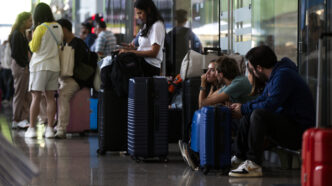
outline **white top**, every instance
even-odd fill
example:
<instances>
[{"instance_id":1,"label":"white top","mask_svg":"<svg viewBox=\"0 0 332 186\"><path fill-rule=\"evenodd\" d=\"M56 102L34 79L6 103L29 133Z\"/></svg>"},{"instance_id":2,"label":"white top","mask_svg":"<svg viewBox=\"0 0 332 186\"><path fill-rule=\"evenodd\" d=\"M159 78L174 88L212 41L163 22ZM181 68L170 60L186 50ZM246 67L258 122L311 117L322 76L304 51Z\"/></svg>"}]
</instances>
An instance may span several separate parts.
<instances>
[{"instance_id":1,"label":"white top","mask_svg":"<svg viewBox=\"0 0 332 186\"><path fill-rule=\"evenodd\" d=\"M138 40L139 44L138 51L144 51L151 50L153 44L158 44L160 47L158 54L156 57L157 58L144 57L145 61L155 67L160 68L163 58L163 52L165 36L165 28L163 22L159 21L158 21L154 23L150 29L146 37L139 36Z\"/></svg>"},{"instance_id":2,"label":"white top","mask_svg":"<svg viewBox=\"0 0 332 186\"><path fill-rule=\"evenodd\" d=\"M5 45L1 45L1 64L2 68L7 69L11 69L12 58L11 55L11 49L8 41Z\"/></svg>"},{"instance_id":3,"label":"white top","mask_svg":"<svg viewBox=\"0 0 332 186\"><path fill-rule=\"evenodd\" d=\"M56 42L50 32L50 31L46 26L41 24L37 27L33 33L33 36L31 41L29 44L31 51L34 52L31 59L29 68L30 72L35 72L45 70L56 72L60 72L59 49L58 44L62 42L63 38L63 34L62 27L58 23L54 22L49 23L47 22L43 24L47 24L55 36L57 40Z\"/></svg>"}]
</instances>

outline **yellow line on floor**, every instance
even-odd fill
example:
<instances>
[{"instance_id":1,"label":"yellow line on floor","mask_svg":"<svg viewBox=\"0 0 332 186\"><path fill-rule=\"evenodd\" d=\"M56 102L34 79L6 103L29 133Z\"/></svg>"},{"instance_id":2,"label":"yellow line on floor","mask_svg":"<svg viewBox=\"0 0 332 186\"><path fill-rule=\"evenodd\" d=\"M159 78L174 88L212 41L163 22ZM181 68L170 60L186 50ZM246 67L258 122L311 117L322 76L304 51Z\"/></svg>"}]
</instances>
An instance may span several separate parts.
<instances>
[{"instance_id":1,"label":"yellow line on floor","mask_svg":"<svg viewBox=\"0 0 332 186\"><path fill-rule=\"evenodd\" d=\"M13 143L12 138L11 131L8 124L7 119L6 120L5 116L1 115L0 118L0 128L1 132L6 139L11 143Z\"/></svg>"}]
</instances>

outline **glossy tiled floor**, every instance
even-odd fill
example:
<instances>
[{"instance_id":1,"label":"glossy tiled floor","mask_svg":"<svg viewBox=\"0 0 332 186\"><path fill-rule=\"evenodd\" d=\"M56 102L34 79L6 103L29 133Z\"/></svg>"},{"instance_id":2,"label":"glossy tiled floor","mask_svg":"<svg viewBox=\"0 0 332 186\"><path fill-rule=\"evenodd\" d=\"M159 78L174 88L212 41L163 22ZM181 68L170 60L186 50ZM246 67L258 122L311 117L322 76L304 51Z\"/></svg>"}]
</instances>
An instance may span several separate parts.
<instances>
[{"instance_id":1,"label":"glossy tiled floor","mask_svg":"<svg viewBox=\"0 0 332 186\"><path fill-rule=\"evenodd\" d=\"M40 171L40 175L32 180L29 185L35 185L46 186L57 185L62 186L107 185L124 186L122 185L137 186L156 185L160 186L165 185L169 186L178 185L225 185L248 186L277 185L300 185L300 170L281 170L270 165L264 169L264 178L259 178L237 179L224 176L217 172L210 173L206 176L199 172L195 172L186 167L175 144L171 144L168 158L171 160L167 163L151 162L145 162L137 163L127 156L117 153L108 153L104 156L99 156L95 153L98 147L98 139L96 133L89 133L83 137L72 135L65 140L45 139L40 136L36 139L25 139L23 130L7 131L9 123L10 109L7 107L0 116L1 132L29 157L32 162L34 162ZM40 126L41 131L44 126Z\"/></svg>"}]
</instances>

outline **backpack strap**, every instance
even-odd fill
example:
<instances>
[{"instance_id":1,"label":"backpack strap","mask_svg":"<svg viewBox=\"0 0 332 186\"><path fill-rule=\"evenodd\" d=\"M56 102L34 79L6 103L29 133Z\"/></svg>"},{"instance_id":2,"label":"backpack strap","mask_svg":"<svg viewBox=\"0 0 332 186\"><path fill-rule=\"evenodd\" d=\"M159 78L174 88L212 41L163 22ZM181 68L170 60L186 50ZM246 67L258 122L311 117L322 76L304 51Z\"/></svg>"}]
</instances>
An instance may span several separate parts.
<instances>
[{"instance_id":1,"label":"backpack strap","mask_svg":"<svg viewBox=\"0 0 332 186\"><path fill-rule=\"evenodd\" d=\"M56 40L56 37L53 32L47 24L43 23L42 25L46 27L47 27L47 28L50 32L55 41L56 41L57 45L61 45L61 42L58 42L57 38Z\"/></svg>"}]
</instances>

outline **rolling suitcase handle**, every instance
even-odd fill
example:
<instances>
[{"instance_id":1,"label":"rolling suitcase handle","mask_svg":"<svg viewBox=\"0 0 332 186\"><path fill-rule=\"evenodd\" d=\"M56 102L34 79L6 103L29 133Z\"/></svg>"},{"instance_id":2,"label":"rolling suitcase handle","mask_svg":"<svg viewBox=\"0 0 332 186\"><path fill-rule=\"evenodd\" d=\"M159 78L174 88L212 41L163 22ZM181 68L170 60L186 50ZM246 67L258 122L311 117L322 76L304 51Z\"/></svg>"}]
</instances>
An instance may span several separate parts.
<instances>
[{"instance_id":1,"label":"rolling suitcase handle","mask_svg":"<svg viewBox=\"0 0 332 186\"><path fill-rule=\"evenodd\" d=\"M322 97L323 90L322 80L323 82L322 73L323 69L326 69L326 63L322 63L323 59L322 60L322 55L323 39L327 37L332 37L332 33L322 33L319 39L318 46L318 64L317 81L316 100L316 128L322 127L323 126L322 123L322 110L323 112L322 105Z\"/></svg>"},{"instance_id":2,"label":"rolling suitcase handle","mask_svg":"<svg viewBox=\"0 0 332 186\"><path fill-rule=\"evenodd\" d=\"M219 57L222 53L221 52L221 48L215 47L206 47L202 50L205 50L203 51L204 55L207 55L208 53L208 51L216 51Z\"/></svg>"}]
</instances>

